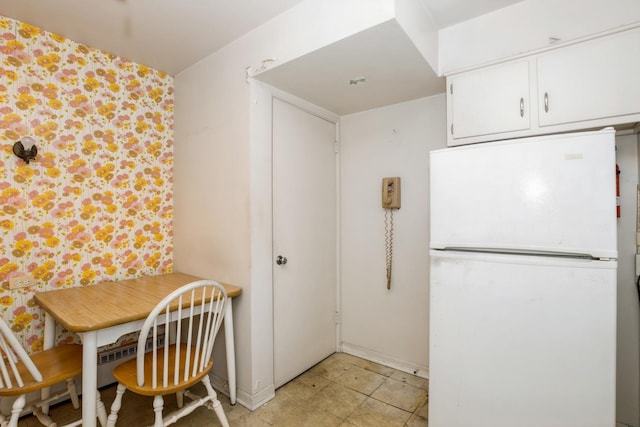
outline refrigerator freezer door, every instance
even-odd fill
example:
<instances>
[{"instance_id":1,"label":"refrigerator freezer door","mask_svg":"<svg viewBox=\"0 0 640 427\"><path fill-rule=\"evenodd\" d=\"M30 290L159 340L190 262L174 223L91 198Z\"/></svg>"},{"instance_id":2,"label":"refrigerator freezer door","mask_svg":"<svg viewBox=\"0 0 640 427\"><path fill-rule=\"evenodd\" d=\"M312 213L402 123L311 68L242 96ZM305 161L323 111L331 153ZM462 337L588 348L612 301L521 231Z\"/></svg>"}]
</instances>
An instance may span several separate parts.
<instances>
[{"instance_id":1,"label":"refrigerator freezer door","mask_svg":"<svg viewBox=\"0 0 640 427\"><path fill-rule=\"evenodd\" d=\"M478 254L431 250L430 372L429 427L612 427L615 423L616 311L616 261L573 260L515 255Z\"/></svg>"},{"instance_id":2,"label":"refrigerator freezer door","mask_svg":"<svg viewBox=\"0 0 640 427\"><path fill-rule=\"evenodd\" d=\"M612 128L603 131L551 136L472 145L431 152L430 174L431 214L431 248L455 247L579 253L616 259L615 134Z\"/></svg>"}]
</instances>

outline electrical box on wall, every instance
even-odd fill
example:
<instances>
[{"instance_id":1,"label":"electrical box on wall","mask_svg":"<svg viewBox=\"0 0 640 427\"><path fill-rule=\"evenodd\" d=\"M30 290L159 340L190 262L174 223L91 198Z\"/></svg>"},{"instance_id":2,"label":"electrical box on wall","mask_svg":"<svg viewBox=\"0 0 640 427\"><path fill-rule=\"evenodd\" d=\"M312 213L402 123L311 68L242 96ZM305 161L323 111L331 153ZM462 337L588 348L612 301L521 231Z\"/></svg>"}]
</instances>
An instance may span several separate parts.
<instances>
[{"instance_id":1,"label":"electrical box on wall","mask_svg":"<svg viewBox=\"0 0 640 427\"><path fill-rule=\"evenodd\" d=\"M33 283L33 277L31 274L27 274L22 276L11 278L9 281L9 287L10 289L14 289L25 288L31 286Z\"/></svg>"}]
</instances>

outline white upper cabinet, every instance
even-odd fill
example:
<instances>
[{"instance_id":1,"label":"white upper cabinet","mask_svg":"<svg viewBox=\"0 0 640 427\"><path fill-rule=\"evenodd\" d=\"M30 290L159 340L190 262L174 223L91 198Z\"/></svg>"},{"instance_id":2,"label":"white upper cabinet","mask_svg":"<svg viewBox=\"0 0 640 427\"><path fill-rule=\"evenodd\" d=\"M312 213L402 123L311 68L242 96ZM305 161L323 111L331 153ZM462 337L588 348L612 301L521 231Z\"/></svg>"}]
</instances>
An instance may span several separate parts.
<instances>
[{"instance_id":1,"label":"white upper cabinet","mask_svg":"<svg viewBox=\"0 0 640 427\"><path fill-rule=\"evenodd\" d=\"M571 131L640 122L640 26L549 49L522 58L447 76L447 102L448 146L460 145L487 141Z\"/></svg>"},{"instance_id":2,"label":"white upper cabinet","mask_svg":"<svg viewBox=\"0 0 640 427\"><path fill-rule=\"evenodd\" d=\"M448 101L451 107L449 127L449 133L455 138L464 138L518 130L530 129L529 80L529 65L527 61L519 61L496 65L472 72L458 75L451 78L448 83Z\"/></svg>"},{"instance_id":3,"label":"white upper cabinet","mask_svg":"<svg viewBox=\"0 0 640 427\"><path fill-rule=\"evenodd\" d=\"M635 29L548 52L537 56L538 100L539 126L545 126L619 116L640 112L640 29Z\"/></svg>"}]
</instances>

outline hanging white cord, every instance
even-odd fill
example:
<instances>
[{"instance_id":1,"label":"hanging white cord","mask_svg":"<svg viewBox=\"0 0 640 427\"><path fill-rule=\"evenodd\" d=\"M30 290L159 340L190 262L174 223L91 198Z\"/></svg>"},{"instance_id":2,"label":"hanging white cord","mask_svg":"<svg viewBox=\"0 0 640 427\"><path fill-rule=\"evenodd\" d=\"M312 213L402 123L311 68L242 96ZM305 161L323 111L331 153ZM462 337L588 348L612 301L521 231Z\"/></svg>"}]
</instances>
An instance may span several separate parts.
<instances>
[{"instance_id":1,"label":"hanging white cord","mask_svg":"<svg viewBox=\"0 0 640 427\"><path fill-rule=\"evenodd\" d=\"M391 281L392 260L393 250L393 209L385 209L385 236L386 258L386 277L387 289L390 289Z\"/></svg>"},{"instance_id":2,"label":"hanging white cord","mask_svg":"<svg viewBox=\"0 0 640 427\"><path fill-rule=\"evenodd\" d=\"M638 185L637 188L637 194L636 198L637 206L636 227L636 246L637 244L636 254L640 254L640 185Z\"/></svg>"},{"instance_id":3,"label":"hanging white cord","mask_svg":"<svg viewBox=\"0 0 640 427\"><path fill-rule=\"evenodd\" d=\"M637 189L636 201L637 205L636 228L636 260L640 252L640 194L640 186L638 184ZM638 296L640 302L640 275L637 270L636 273L637 277L636 282L636 287Z\"/></svg>"}]
</instances>

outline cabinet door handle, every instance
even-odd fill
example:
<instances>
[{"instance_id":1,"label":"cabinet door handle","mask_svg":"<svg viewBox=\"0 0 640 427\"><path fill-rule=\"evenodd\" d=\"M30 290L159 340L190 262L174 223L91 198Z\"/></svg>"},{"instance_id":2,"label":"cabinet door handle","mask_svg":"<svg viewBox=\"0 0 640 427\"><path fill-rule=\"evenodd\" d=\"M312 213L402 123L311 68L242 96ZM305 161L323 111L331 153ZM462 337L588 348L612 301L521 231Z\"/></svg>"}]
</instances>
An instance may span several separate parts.
<instances>
[{"instance_id":1,"label":"cabinet door handle","mask_svg":"<svg viewBox=\"0 0 640 427\"><path fill-rule=\"evenodd\" d=\"M549 99L548 94L549 93L545 92L544 97L544 106L545 112L548 112L549 110Z\"/></svg>"},{"instance_id":2,"label":"cabinet door handle","mask_svg":"<svg viewBox=\"0 0 640 427\"><path fill-rule=\"evenodd\" d=\"M524 100L522 96L520 99L520 116L523 117L524 117Z\"/></svg>"}]
</instances>

